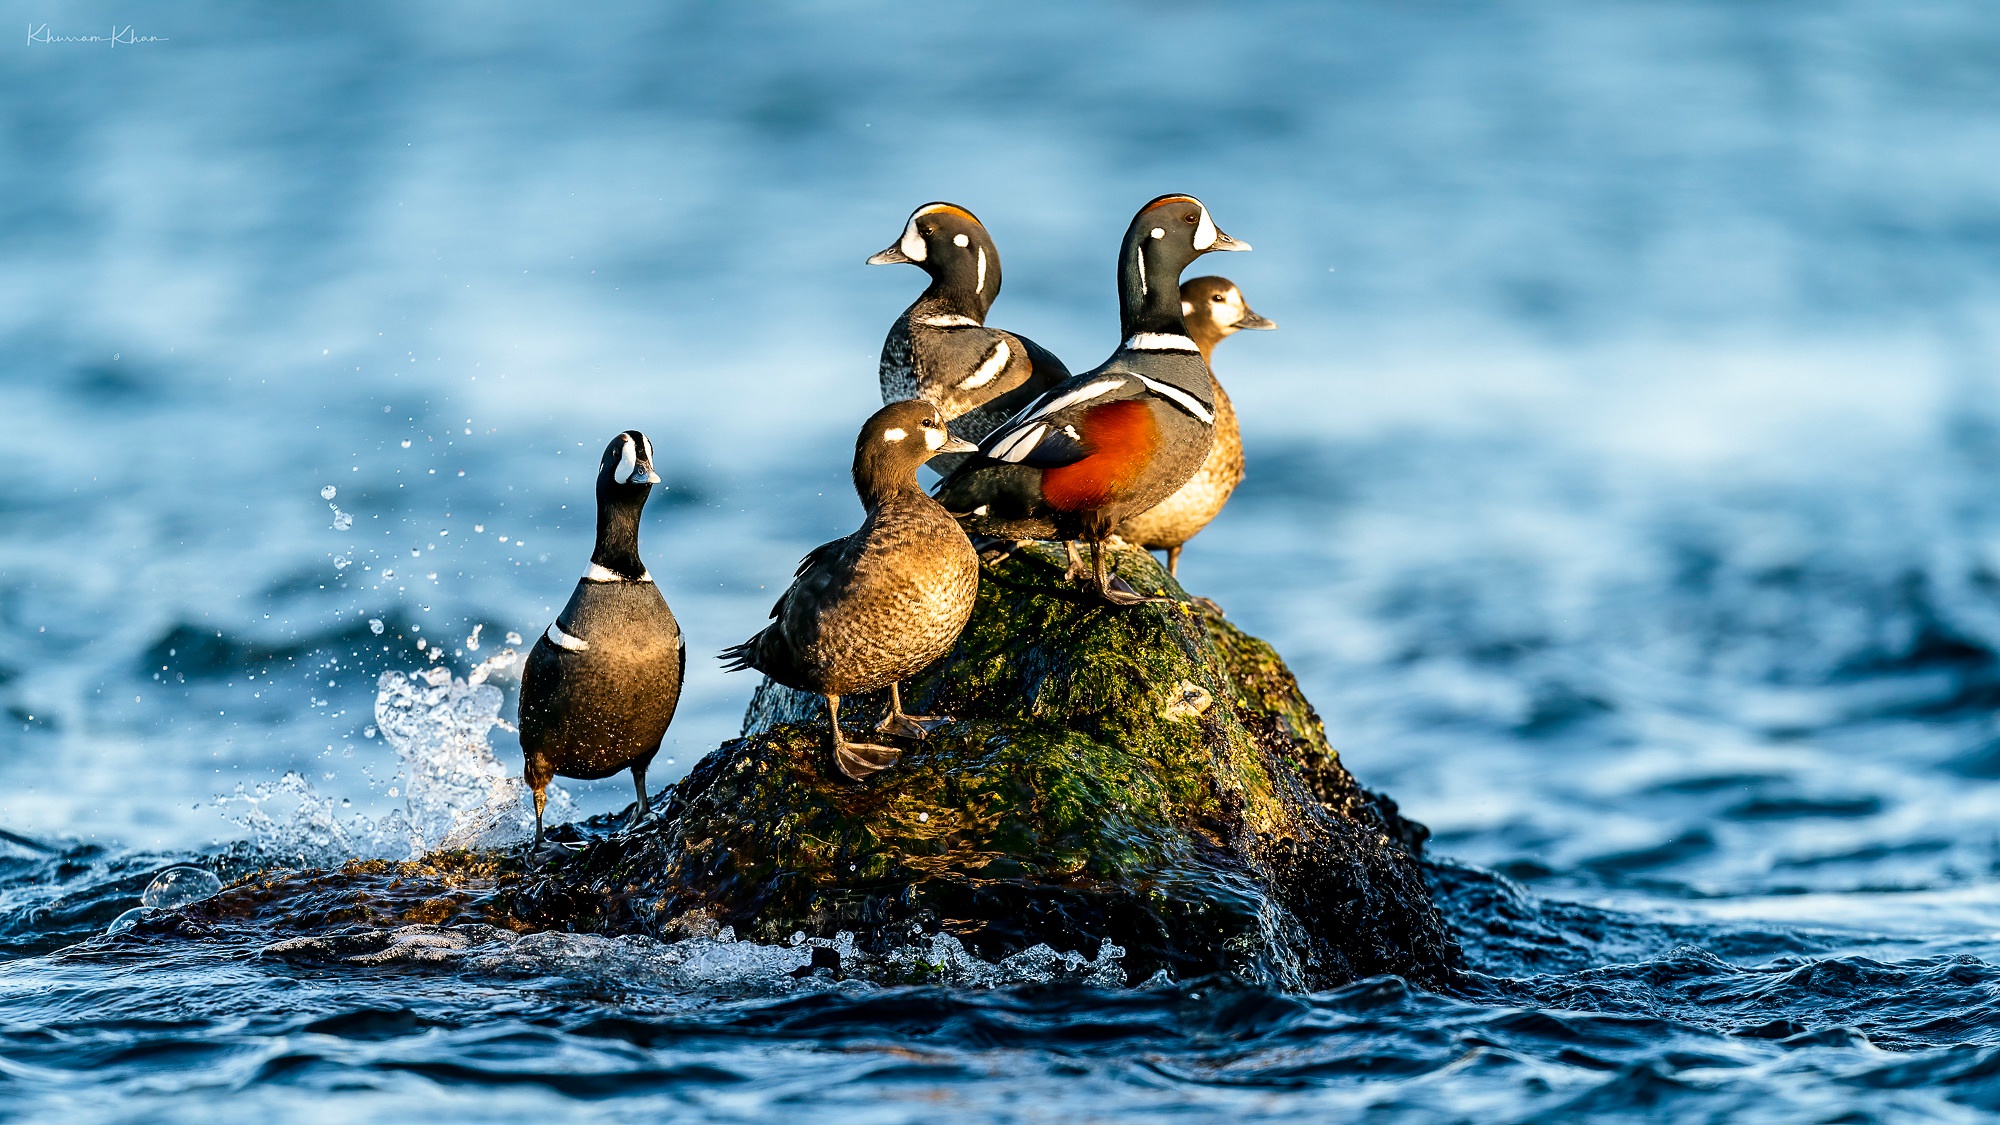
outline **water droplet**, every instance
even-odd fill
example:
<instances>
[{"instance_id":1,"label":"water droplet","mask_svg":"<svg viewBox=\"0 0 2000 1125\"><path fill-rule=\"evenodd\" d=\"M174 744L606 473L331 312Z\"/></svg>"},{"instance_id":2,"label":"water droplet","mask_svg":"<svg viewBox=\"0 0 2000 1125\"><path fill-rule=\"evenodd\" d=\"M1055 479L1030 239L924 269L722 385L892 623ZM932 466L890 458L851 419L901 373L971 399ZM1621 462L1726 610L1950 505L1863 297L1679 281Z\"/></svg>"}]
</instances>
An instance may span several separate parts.
<instances>
[{"instance_id":1,"label":"water droplet","mask_svg":"<svg viewBox=\"0 0 2000 1125\"><path fill-rule=\"evenodd\" d=\"M147 916L150 912L146 907L135 907L122 913L114 919L107 929L106 933L114 935L130 930L139 921Z\"/></svg>"},{"instance_id":2,"label":"water droplet","mask_svg":"<svg viewBox=\"0 0 2000 1125\"><path fill-rule=\"evenodd\" d=\"M177 909L219 893L222 888L221 880L212 872L198 867L182 866L168 869L157 876L142 894L142 903L148 907L166 910Z\"/></svg>"},{"instance_id":3,"label":"water droplet","mask_svg":"<svg viewBox=\"0 0 2000 1125\"><path fill-rule=\"evenodd\" d=\"M400 444L402 448L406 449L410 448L412 444L410 439L403 439Z\"/></svg>"},{"instance_id":4,"label":"water droplet","mask_svg":"<svg viewBox=\"0 0 2000 1125\"><path fill-rule=\"evenodd\" d=\"M384 622L378 618L371 618L367 623L372 634L376 635L380 635L384 632L385 628Z\"/></svg>"},{"instance_id":5,"label":"water droplet","mask_svg":"<svg viewBox=\"0 0 2000 1125\"><path fill-rule=\"evenodd\" d=\"M336 509L333 521L333 529L343 531L351 529L353 522L353 515Z\"/></svg>"},{"instance_id":6,"label":"water droplet","mask_svg":"<svg viewBox=\"0 0 2000 1125\"><path fill-rule=\"evenodd\" d=\"M330 485L326 485L319 491L322 498L330 501L334 499L337 493L337 486Z\"/></svg>"}]
</instances>

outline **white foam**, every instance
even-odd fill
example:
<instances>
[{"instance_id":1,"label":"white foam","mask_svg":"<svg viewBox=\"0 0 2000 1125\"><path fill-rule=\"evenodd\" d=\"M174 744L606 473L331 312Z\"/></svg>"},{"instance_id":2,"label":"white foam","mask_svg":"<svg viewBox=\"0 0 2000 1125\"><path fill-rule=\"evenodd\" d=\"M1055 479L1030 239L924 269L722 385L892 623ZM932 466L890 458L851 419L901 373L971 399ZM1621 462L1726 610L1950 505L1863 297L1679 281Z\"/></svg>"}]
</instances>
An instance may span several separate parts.
<instances>
[{"instance_id":1,"label":"white foam","mask_svg":"<svg viewBox=\"0 0 2000 1125\"><path fill-rule=\"evenodd\" d=\"M1123 987L1122 948L1106 941L1093 958L1039 944L993 963L980 959L951 934L913 931L910 943L879 957L859 949L851 933L842 932L829 939L795 934L783 945L739 941L727 925L709 934L668 942L637 934L617 937L551 931L524 935L484 925L446 926L412 925L390 930L352 932L290 939L265 947L267 955L368 965L396 963L446 963L497 975L560 978L627 988L647 987L679 993L719 992L739 996L872 987L868 982L901 983L916 981L977 989L1061 982L1103 987ZM815 949L837 953L845 982L811 971Z\"/></svg>"}]
</instances>

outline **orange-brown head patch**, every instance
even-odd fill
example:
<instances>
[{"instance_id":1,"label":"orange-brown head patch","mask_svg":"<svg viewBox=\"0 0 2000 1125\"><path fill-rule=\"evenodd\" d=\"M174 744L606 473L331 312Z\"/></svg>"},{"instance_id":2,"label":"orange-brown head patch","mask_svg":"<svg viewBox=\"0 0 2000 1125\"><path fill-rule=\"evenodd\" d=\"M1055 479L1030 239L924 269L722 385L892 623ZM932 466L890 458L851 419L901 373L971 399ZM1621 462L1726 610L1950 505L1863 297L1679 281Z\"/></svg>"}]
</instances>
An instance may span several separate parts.
<instances>
[{"instance_id":1,"label":"orange-brown head patch","mask_svg":"<svg viewBox=\"0 0 2000 1125\"><path fill-rule=\"evenodd\" d=\"M948 214L960 217L977 225L982 225L978 219L967 210L950 203L935 203L922 208L917 212L918 216L933 214Z\"/></svg>"}]
</instances>

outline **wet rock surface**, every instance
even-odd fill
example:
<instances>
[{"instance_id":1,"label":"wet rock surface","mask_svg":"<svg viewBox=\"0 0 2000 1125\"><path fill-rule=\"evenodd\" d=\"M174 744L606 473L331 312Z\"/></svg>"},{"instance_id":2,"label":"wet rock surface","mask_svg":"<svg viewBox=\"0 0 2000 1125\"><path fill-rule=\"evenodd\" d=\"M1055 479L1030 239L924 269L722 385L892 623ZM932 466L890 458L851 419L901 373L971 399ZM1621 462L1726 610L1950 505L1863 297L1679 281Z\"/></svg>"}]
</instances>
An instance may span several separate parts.
<instances>
[{"instance_id":1,"label":"wet rock surface","mask_svg":"<svg viewBox=\"0 0 2000 1125\"><path fill-rule=\"evenodd\" d=\"M630 833L571 833L574 847L498 893L517 925L682 940L727 931L762 943L852 935L859 951L880 953L949 936L985 960L1000 960L1041 946L1102 961L1115 948L1128 980L1222 972L1286 987L1323 988L1382 973L1439 983L1460 960L1419 867L1424 828L1398 816L1393 803L1361 788L1328 745L1321 724L1274 650L1197 604L1112 609L1080 599L1063 579L1061 552L1037 543L987 567L977 610L954 651L904 685L906 707L956 720L906 751L897 767L858 785L831 769L823 703L767 682L756 692L742 737L722 745L656 801L656 814ZM1130 550L1119 555L1120 573L1140 591L1185 594L1149 556ZM846 709L855 726L880 714L880 704Z\"/></svg>"}]
</instances>

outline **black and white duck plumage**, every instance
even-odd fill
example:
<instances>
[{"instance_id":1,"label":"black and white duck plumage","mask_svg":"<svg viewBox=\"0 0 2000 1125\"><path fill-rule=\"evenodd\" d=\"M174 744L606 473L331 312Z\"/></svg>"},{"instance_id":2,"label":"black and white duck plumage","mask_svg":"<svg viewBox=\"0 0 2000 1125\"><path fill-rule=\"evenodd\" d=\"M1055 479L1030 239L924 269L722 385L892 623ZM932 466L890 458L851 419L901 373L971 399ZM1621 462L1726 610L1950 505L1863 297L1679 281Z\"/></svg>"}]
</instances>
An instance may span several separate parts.
<instances>
[{"instance_id":1,"label":"black and white duck plumage","mask_svg":"<svg viewBox=\"0 0 2000 1125\"><path fill-rule=\"evenodd\" d=\"M519 732L525 760L524 778L533 793L536 818L535 847L540 847L547 786L555 776L597 780L630 768L637 794L634 824L648 812L647 770L674 715L685 677L685 642L677 622L638 552L638 529L643 510L657 477L650 440L630 429L615 437L605 450L595 482L597 513L595 543L589 566L560 614L534 645L525 664L520 695Z\"/></svg>"},{"instance_id":2,"label":"black and white duck plumage","mask_svg":"<svg viewBox=\"0 0 2000 1125\"><path fill-rule=\"evenodd\" d=\"M954 435L975 443L1045 389L1070 376L1060 359L1022 335L987 326L985 322L1002 283L998 249L983 223L966 208L947 202L932 202L914 210L897 242L866 260L871 265L906 263L921 267L931 279L926 289L890 328L881 353L879 375L883 403L920 398L935 404ZM962 460L962 455L944 453L930 463L940 474L947 473Z\"/></svg>"},{"instance_id":3,"label":"black and white duck plumage","mask_svg":"<svg viewBox=\"0 0 2000 1125\"><path fill-rule=\"evenodd\" d=\"M1121 244L1118 273L1122 343L1104 363L1048 389L981 441L980 450L943 481L936 495L973 532L1013 539L1062 539L1070 541L1073 577L1082 570L1074 549L1079 539L1091 545L1093 589L1100 598L1119 606L1166 599L1141 597L1110 573L1104 547L1120 523L1164 501L1196 474L1212 449L1215 420L1212 379L1200 351L1187 333L1180 292L1180 274L1197 256L1214 251L1250 249L1221 231L1199 199L1178 194L1154 198L1134 216Z\"/></svg>"}]
</instances>

